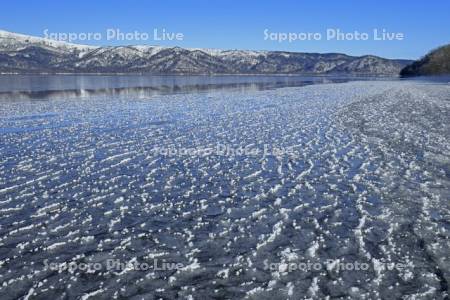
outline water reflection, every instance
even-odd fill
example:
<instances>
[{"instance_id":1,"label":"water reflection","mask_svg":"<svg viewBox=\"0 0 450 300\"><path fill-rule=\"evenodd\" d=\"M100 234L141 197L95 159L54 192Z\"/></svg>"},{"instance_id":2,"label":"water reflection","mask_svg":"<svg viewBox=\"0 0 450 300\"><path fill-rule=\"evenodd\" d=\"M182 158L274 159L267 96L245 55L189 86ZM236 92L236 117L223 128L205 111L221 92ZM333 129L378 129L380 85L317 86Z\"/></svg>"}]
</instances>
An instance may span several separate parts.
<instances>
[{"instance_id":1,"label":"water reflection","mask_svg":"<svg viewBox=\"0 0 450 300\"><path fill-rule=\"evenodd\" d=\"M344 82L352 80L359 80L368 78L346 77L281 76L139 76L135 75L129 76L122 76L56 75L41 76L37 75L5 75L0 77L0 100L43 99L66 98L97 96L99 95L112 96L132 95L140 98L144 98L159 94L185 93L206 91L210 90L231 89L258 90L292 86L300 86L312 84L339 82Z\"/></svg>"}]
</instances>

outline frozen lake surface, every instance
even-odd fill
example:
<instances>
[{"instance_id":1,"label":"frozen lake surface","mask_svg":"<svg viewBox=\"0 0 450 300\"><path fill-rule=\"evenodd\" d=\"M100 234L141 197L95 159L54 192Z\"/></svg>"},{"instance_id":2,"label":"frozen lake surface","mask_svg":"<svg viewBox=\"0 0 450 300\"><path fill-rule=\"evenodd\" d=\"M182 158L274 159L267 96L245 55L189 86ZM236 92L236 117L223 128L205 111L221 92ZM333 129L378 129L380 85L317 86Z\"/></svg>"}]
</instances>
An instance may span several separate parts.
<instances>
[{"instance_id":1,"label":"frozen lake surface","mask_svg":"<svg viewBox=\"0 0 450 300\"><path fill-rule=\"evenodd\" d=\"M301 299L305 298L400 299L448 299L450 276L450 85L408 81L367 81L262 90L233 89L161 95L99 94L92 93L85 97L69 97L77 94L55 95L49 100L30 100L25 97L0 101L0 299L214 299ZM111 268L106 265L112 260L119 260L125 267ZM150 269L138 269L146 264Z\"/></svg>"}]
</instances>

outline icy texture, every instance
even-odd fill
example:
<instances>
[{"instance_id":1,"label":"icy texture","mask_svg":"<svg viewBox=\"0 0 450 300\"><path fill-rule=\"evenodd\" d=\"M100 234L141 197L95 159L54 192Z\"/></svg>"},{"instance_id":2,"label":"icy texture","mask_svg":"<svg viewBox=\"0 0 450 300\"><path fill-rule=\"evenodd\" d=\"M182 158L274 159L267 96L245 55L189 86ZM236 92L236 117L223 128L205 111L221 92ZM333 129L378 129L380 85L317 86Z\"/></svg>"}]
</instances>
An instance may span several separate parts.
<instances>
[{"instance_id":1,"label":"icy texture","mask_svg":"<svg viewBox=\"0 0 450 300\"><path fill-rule=\"evenodd\" d=\"M450 241L450 86L406 82L355 82L251 92L231 91L156 96L151 99L120 97L0 102L0 298L60 299L67 298L100 299L127 298L136 299L172 298L201 299L220 298L289 299L337 297L359 299L442 299L448 296ZM152 263L154 258L185 265L181 270L145 271L57 272L45 269L44 262L104 262L109 258ZM217 143L262 148L264 144L280 147L294 146L295 154L275 156L166 156L152 152L153 147L214 147ZM321 270L287 270L289 264L302 262L323 263L328 260L336 262ZM336 265L345 262L369 263L370 269L362 271L337 270ZM405 263L404 270L374 269L384 263ZM278 270L265 270L264 261L280 264Z\"/></svg>"}]
</instances>

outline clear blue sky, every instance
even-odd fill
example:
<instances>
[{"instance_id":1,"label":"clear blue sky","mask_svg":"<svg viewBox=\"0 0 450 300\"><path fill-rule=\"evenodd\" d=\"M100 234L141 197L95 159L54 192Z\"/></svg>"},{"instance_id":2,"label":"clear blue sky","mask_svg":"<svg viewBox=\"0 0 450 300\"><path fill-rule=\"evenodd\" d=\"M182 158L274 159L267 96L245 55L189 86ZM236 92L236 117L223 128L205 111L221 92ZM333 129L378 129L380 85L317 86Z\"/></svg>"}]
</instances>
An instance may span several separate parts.
<instances>
[{"instance_id":1,"label":"clear blue sky","mask_svg":"<svg viewBox=\"0 0 450 300\"><path fill-rule=\"evenodd\" d=\"M373 54L390 58L418 58L431 49L450 42L450 0L424 1L367 0L331 1L285 1L243 0L239 1L173 0L156 1L134 0L123 1L105 0L50 1L46 0L38 1L15 0L2 2L0 13L0 29L43 37L45 28L52 32L100 32L105 40L82 42L86 44L102 45L133 44L155 44L172 46L232 49L279 50L307 52L341 52L353 55ZM270 32L319 32L324 34L327 28L339 28L345 32L371 32L375 28L404 33L406 39L399 41L329 41L324 37L319 41L307 41L281 42L264 40L264 30L268 28ZM135 31L150 33L150 39L145 42L107 41L105 31L109 28L119 28L122 32ZM155 29L184 33L184 41L153 41L153 31Z\"/></svg>"}]
</instances>

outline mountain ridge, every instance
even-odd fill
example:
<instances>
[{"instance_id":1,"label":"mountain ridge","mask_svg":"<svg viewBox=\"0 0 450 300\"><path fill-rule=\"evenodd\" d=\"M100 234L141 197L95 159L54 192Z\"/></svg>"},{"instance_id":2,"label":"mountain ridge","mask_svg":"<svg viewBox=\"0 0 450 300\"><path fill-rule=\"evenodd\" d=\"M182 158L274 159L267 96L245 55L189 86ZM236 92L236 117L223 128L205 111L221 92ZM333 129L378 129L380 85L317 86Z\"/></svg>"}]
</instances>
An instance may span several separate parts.
<instances>
[{"instance_id":1,"label":"mountain ridge","mask_svg":"<svg viewBox=\"0 0 450 300\"><path fill-rule=\"evenodd\" d=\"M43 73L72 73L103 74L116 73L181 74L315 74L321 75L334 74L382 75L398 75L401 69L413 61L397 59L387 59L372 55L352 56L340 53L311 53L280 51L226 50L202 48L189 48L140 45L118 46L93 46L74 44L8 32L0 30L0 73L38 74Z\"/></svg>"}]
</instances>

